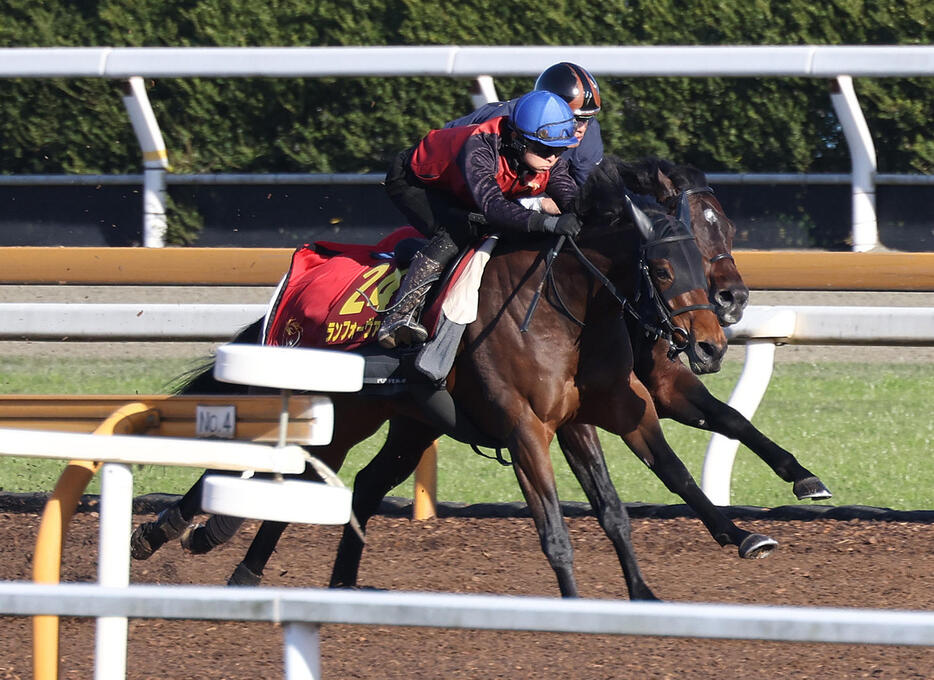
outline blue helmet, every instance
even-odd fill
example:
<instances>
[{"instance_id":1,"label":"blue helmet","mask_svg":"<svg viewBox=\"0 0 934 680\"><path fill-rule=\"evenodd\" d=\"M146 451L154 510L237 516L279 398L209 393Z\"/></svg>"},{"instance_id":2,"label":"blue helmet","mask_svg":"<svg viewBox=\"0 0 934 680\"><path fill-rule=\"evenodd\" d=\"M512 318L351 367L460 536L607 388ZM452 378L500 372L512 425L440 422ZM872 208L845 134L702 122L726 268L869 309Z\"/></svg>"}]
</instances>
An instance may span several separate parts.
<instances>
[{"instance_id":1,"label":"blue helmet","mask_svg":"<svg viewBox=\"0 0 934 680\"><path fill-rule=\"evenodd\" d=\"M550 147L567 147L579 143L575 136L575 118L568 104L562 97L549 91L540 90L530 92L519 98L510 117L510 122L513 128L526 139Z\"/></svg>"}]
</instances>

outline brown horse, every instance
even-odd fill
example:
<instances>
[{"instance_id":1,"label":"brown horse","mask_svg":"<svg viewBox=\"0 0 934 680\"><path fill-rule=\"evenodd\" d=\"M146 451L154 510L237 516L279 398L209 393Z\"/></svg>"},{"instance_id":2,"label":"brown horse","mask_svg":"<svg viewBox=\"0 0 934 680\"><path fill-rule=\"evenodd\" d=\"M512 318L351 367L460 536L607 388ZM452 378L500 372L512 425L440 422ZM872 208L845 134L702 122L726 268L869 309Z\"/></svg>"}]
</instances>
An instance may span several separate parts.
<instances>
[{"instance_id":1,"label":"brown horse","mask_svg":"<svg viewBox=\"0 0 934 680\"><path fill-rule=\"evenodd\" d=\"M614 156L606 157L582 196L582 203L601 203L602 187L618 178L633 192L652 195L672 212L687 205L694 234L704 260L710 298L723 325L738 322L749 296L731 255L734 228L700 171L689 166L677 166L659 159L646 159L631 165ZM670 339L646 332L639 319L629 316L628 320L637 376L648 387L660 414L703 428L705 424L695 415L701 407L714 414L729 411L758 434L741 415L713 397L683 363L672 359ZM556 432L563 453L588 498L597 517L615 547L625 571L636 563L629 539L630 529L625 506L621 503L610 478L595 427L579 420L559 427ZM378 457L357 476L354 486L354 510L364 521L372 515L389 489L404 480L414 467L403 463L403 444L394 442L392 435ZM643 459L668 487L695 509L721 546L735 541L732 526L698 489L680 461ZM363 544L355 533L347 530L342 539L331 580L331 586L355 586ZM791 454L772 445L785 455L765 458L777 471L791 470L800 479L813 481L822 488L819 480L798 464ZM776 543L757 535L738 546L741 558L765 557ZM690 362L697 373L709 372L710 365ZM391 432L396 420L390 420Z\"/></svg>"},{"instance_id":2,"label":"brown horse","mask_svg":"<svg viewBox=\"0 0 934 680\"><path fill-rule=\"evenodd\" d=\"M510 450L518 478L538 527L544 551L556 572L562 595L576 595L569 542L557 501L546 445L557 428L573 419L596 424L618 434L673 487L705 509L708 528L749 555L770 550L775 541L738 529L708 502L663 439L650 398L634 374L628 331L619 290L636 297L638 237L625 213L624 190L618 174L609 174L603 190L591 192L594 207L585 214L583 250L593 264L586 266L566 252L554 259L554 295L537 311L528 334L518 333L519 323L529 305L547 258L528 243L499 248L485 271L480 318L468 328L465 346L447 383L462 413L491 439L505 444ZM677 232L677 220L658 220L674 233L654 235L645 270L651 274L655 289L668 293L662 308L680 313L661 319L696 366L716 371L726 343L706 300L706 286L696 246L685 231ZM373 433L387 417L393 416L387 443L358 479L378 480L387 490L410 473L423 449L441 432L435 422L426 422L418 406L409 400L369 398L361 410L361 397L335 396L336 417L334 443L318 455L337 468L351 445ZM134 532L134 556L147 557L197 511L197 484L176 507ZM256 582L284 524L265 523L231 582ZM617 544L631 597L653 597L639 575L630 547ZM331 582L335 585L350 584L356 577L349 578L340 556ZM362 494L354 509L364 522L370 515L370 494ZM628 542L628 523L624 510L614 525L623 527ZM683 278L693 275L695 283L685 287Z\"/></svg>"}]
</instances>

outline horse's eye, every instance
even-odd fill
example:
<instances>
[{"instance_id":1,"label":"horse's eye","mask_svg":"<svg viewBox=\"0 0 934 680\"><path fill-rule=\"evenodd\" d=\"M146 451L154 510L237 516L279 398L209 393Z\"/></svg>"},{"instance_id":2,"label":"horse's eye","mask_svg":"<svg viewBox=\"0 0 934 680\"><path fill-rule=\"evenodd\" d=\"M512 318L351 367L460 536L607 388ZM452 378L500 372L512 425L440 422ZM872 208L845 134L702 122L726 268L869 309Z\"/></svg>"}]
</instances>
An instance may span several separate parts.
<instances>
[{"instance_id":1,"label":"horse's eye","mask_svg":"<svg viewBox=\"0 0 934 680\"><path fill-rule=\"evenodd\" d=\"M671 274L669 270L665 267L656 267L654 270L654 275L657 280L662 281L668 281L672 279Z\"/></svg>"}]
</instances>

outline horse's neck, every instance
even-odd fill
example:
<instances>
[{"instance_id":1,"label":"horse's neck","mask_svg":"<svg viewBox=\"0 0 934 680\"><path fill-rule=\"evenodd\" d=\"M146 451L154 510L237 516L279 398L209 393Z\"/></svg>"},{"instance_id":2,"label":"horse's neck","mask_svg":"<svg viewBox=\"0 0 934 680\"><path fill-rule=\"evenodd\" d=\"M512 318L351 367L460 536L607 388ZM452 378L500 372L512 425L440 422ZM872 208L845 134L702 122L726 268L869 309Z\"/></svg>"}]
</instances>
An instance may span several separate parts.
<instances>
[{"instance_id":1,"label":"horse's neck","mask_svg":"<svg viewBox=\"0 0 934 680\"><path fill-rule=\"evenodd\" d=\"M525 314L539 292L535 314L555 314L576 327L575 319L581 321L596 314L616 314L619 310L619 302L600 278L604 276L617 295L629 299L634 296L638 282L638 257L636 244L630 244L609 258L607 243L615 239L617 249L620 244L619 235L610 234L580 248L581 254L575 253L572 245L566 245L553 262L549 278L545 279L546 251L514 248L495 252L487 267L480 293L480 305L488 305L487 313L480 316L488 322L495 317L502 317L508 307L513 318L518 314ZM581 256L588 261L589 265L582 261Z\"/></svg>"}]
</instances>

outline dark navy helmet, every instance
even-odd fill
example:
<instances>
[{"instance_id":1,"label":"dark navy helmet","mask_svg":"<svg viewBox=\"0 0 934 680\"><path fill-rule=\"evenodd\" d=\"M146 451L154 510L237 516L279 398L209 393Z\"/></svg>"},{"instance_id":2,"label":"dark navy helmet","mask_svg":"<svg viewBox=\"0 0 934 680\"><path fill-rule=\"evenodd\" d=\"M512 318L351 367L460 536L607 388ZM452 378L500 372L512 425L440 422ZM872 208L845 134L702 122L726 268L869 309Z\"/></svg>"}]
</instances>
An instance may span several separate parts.
<instances>
[{"instance_id":1,"label":"dark navy helmet","mask_svg":"<svg viewBox=\"0 0 934 680\"><path fill-rule=\"evenodd\" d=\"M536 82L534 89L552 92L562 97L569 105L574 115L583 118L593 117L601 110L601 100L598 85L592 75L585 69L575 64L567 62L561 62L550 67L541 73Z\"/></svg>"},{"instance_id":2,"label":"dark navy helmet","mask_svg":"<svg viewBox=\"0 0 934 680\"><path fill-rule=\"evenodd\" d=\"M566 147L577 144L579 140L575 137L575 122L574 115L568 105L560 96L548 91L533 91L522 96L516 104L510 117L510 124L524 139L550 147Z\"/></svg>"}]
</instances>

